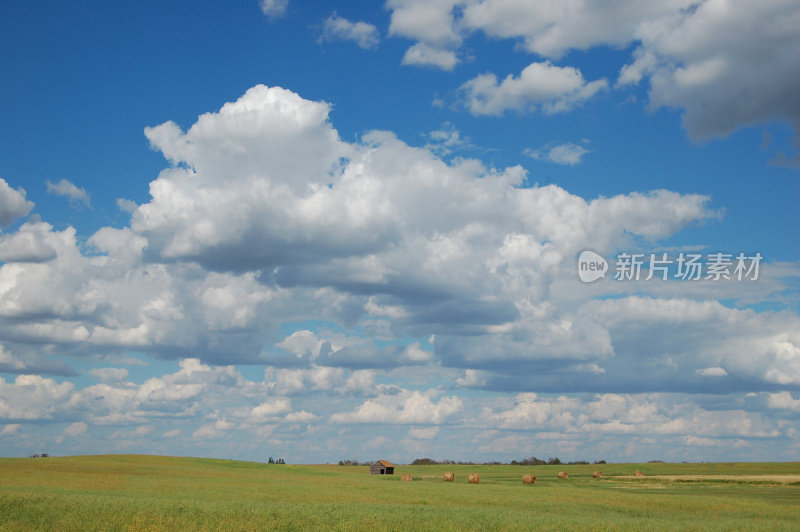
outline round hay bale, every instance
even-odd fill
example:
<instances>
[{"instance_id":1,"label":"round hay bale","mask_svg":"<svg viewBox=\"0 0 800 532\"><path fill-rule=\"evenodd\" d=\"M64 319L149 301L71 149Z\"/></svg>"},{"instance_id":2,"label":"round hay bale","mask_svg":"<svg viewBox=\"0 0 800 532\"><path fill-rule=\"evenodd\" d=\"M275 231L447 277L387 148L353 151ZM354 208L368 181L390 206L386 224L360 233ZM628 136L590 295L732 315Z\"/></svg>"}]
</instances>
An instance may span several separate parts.
<instances>
[{"instance_id":1,"label":"round hay bale","mask_svg":"<svg viewBox=\"0 0 800 532\"><path fill-rule=\"evenodd\" d=\"M443 476L443 480L452 482L453 481L455 476L453 472L445 472Z\"/></svg>"},{"instance_id":2,"label":"round hay bale","mask_svg":"<svg viewBox=\"0 0 800 532\"><path fill-rule=\"evenodd\" d=\"M468 477L468 482L471 484L479 484L480 482L480 475L475 473L470 473Z\"/></svg>"},{"instance_id":3,"label":"round hay bale","mask_svg":"<svg viewBox=\"0 0 800 532\"><path fill-rule=\"evenodd\" d=\"M592 475L593 478L602 478L602 473L599 471L594 471Z\"/></svg>"},{"instance_id":4,"label":"round hay bale","mask_svg":"<svg viewBox=\"0 0 800 532\"><path fill-rule=\"evenodd\" d=\"M525 484L535 484L536 482L536 478L534 475L530 474L524 474L522 478L522 483Z\"/></svg>"},{"instance_id":5,"label":"round hay bale","mask_svg":"<svg viewBox=\"0 0 800 532\"><path fill-rule=\"evenodd\" d=\"M568 475L567 473L562 471L563 472L558 472L558 475L557 475L559 479L568 479Z\"/></svg>"},{"instance_id":6,"label":"round hay bale","mask_svg":"<svg viewBox=\"0 0 800 532\"><path fill-rule=\"evenodd\" d=\"M402 473L401 476L401 481L412 481L413 479L411 474L406 473Z\"/></svg>"},{"instance_id":7,"label":"round hay bale","mask_svg":"<svg viewBox=\"0 0 800 532\"><path fill-rule=\"evenodd\" d=\"M639 470L637 470L636 472L635 470L634 476L638 477L642 477L645 476L643 472Z\"/></svg>"}]
</instances>

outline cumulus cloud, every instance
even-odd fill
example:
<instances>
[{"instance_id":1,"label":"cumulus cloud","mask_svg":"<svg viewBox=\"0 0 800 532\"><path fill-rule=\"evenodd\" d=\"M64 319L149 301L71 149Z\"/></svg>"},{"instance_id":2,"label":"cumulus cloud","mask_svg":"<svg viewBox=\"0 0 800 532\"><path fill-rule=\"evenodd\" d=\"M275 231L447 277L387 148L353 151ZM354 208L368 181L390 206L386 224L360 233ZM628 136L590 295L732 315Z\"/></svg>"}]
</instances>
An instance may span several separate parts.
<instances>
[{"instance_id":1,"label":"cumulus cloud","mask_svg":"<svg viewBox=\"0 0 800 532\"><path fill-rule=\"evenodd\" d=\"M443 397L437 402L428 394L424 394L418 391L404 391L398 394L382 396L368 400L351 412L343 412L334 414L330 419L332 423L367 423L390 424L439 424L462 408L462 400L456 396Z\"/></svg>"},{"instance_id":2,"label":"cumulus cloud","mask_svg":"<svg viewBox=\"0 0 800 532\"><path fill-rule=\"evenodd\" d=\"M534 150L532 149L525 150L525 154L535 159L550 162L561 165L573 166L581 163L583 156L590 152L589 150L578 144L569 142L561 144L549 144L539 149Z\"/></svg>"},{"instance_id":3,"label":"cumulus cloud","mask_svg":"<svg viewBox=\"0 0 800 532\"><path fill-rule=\"evenodd\" d=\"M785 409L793 411L800 412L800 399L794 399L789 391L783 391L778 393L768 394L768 405L770 408Z\"/></svg>"},{"instance_id":4,"label":"cumulus cloud","mask_svg":"<svg viewBox=\"0 0 800 532\"><path fill-rule=\"evenodd\" d=\"M287 432L326 430L327 440L367 441L364 424L404 425L393 437L416 444L439 439L439 425L473 431L475 418L499 433L523 429L558 434L561 426L619 436L652 430L676 439L744 437L748 423L757 437L782 438L786 433L751 409L731 405L721 415L677 395L698 390L720 394L776 390L800 384L800 322L795 311L758 312L717 302L774 300L787 290L781 279L798 275L796 266L764 264L760 281L748 283L580 283L575 272L578 253L589 248L609 258L616 250L659 245L693 224L717 221L721 215L708 196L660 190L584 199L556 185L527 187L526 173L519 165L497 170L473 159L442 160L440 148L410 146L388 131L367 132L356 142L342 141L329 118L330 106L277 87L257 86L217 111L204 114L186 132L170 122L146 129L147 137L169 162L150 185L150 200L133 207L130 227L100 229L83 243L73 227L60 229L34 218L0 239L0 343L0 366L19 374L15 381L0 381L0 419L11 423L82 422L93 427L126 426L118 442L161 420L153 431L229 441L234 429L282 443ZM95 383L76 390L73 384L33 375L49 357L81 357ZM178 368L136 383L119 361L133 353L180 361ZM471 399L465 388L518 393L514 401ZM266 364L263 381L245 378L232 364ZM460 144L454 128L445 127L430 139L453 150ZM775 396L773 408L793 411L794 397ZM511 451L523 444L510 438L502 443ZM555 399L533 393L564 392Z\"/></svg>"},{"instance_id":5,"label":"cumulus cloud","mask_svg":"<svg viewBox=\"0 0 800 532\"><path fill-rule=\"evenodd\" d=\"M128 378L128 370L124 368L97 368L89 371L89 374L102 382L108 383L121 382Z\"/></svg>"},{"instance_id":6,"label":"cumulus cloud","mask_svg":"<svg viewBox=\"0 0 800 532\"><path fill-rule=\"evenodd\" d=\"M133 213L136 209L138 205L134 201L124 198L120 198L115 201L117 206L121 211L129 213Z\"/></svg>"},{"instance_id":7,"label":"cumulus cloud","mask_svg":"<svg viewBox=\"0 0 800 532\"><path fill-rule=\"evenodd\" d=\"M457 150L468 148L474 148L469 137L463 137L453 124L445 121L440 128L429 132L425 136L431 141L424 147L439 156L446 156Z\"/></svg>"},{"instance_id":8,"label":"cumulus cloud","mask_svg":"<svg viewBox=\"0 0 800 532\"><path fill-rule=\"evenodd\" d=\"M451 71L459 61L455 51L462 43L462 37L452 18L451 11L459 0L389 0L386 4L386 8L391 10L391 18L389 30L389 36L399 36L414 39L419 41L407 50L403 58L403 64L422 66L432 66Z\"/></svg>"},{"instance_id":9,"label":"cumulus cloud","mask_svg":"<svg viewBox=\"0 0 800 532\"><path fill-rule=\"evenodd\" d=\"M353 41L360 47L364 49L376 49L380 41L380 35L376 26L362 21L352 22L345 18L341 17L334 13L327 18L323 23L322 32L319 38L319 42L344 40L347 41Z\"/></svg>"},{"instance_id":10,"label":"cumulus cloud","mask_svg":"<svg viewBox=\"0 0 800 532\"><path fill-rule=\"evenodd\" d=\"M132 348L166 358L195 358L211 363L268 362L275 365L273 392L285 396L310 390L362 390L371 385L375 370L440 363L467 373L453 379L457 386L520 390L535 381L550 390L569 371L578 390L616 386L629 375L630 360L656 333L662 305L657 282L635 288L653 293L654 305L624 296L635 287L622 284L581 285L575 275L575 257L584 248L608 254L624 246L658 242L691 225L719 218L707 196L661 190L585 200L557 186L521 188L526 176L521 166L494 170L471 158L444 162L430 149L409 146L388 132L369 132L359 142L343 143L330 121L328 104L308 101L283 88L257 86L216 112L204 114L185 133L171 122L145 130L149 140L171 163L151 184L151 200L135 207L130 228L100 228L86 243L96 253L85 256L72 227L58 231L43 222L30 221L0 241L0 252L27 263L9 262L0 266L0 321L18 361L23 354L16 345L46 345L55 352L95 356L122 353ZM797 375L794 333L781 340L758 333L759 314L722 308L705 316L702 331L713 331L716 321L740 323L735 337L759 343L752 367L745 364L744 342L731 343L723 361L711 350L683 375L669 374L674 386L696 385L704 368L724 367L732 378L716 379L720 386L734 386L741 378L774 383L795 382ZM279 324L310 317L375 332L376 336L314 328L279 334ZM431 347L416 341L403 346L384 341L402 335L418 338L436 335ZM692 338L676 333L677 347L657 352L689 353ZM763 281L747 297L780 291L780 283ZM659 389L666 385L668 372L648 372L659 378L644 385ZM443 129L437 137L454 146L453 129ZM614 295L608 302L586 304L586 298ZM792 332L796 318L788 314L784 325ZM706 288L705 299L721 292ZM616 318L627 315L634 328ZM709 333L709 347L720 338Z\"/></svg>"},{"instance_id":11,"label":"cumulus cloud","mask_svg":"<svg viewBox=\"0 0 800 532\"><path fill-rule=\"evenodd\" d=\"M0 432L0 436L7 436L14 435L18 433L20 428L21 428L21 424L6 424Z\"/></svg>"},{"instance_id":12,"label":"cumulus cloud","mask_svg":"<svg viewBox=\"0 0 800 532\"><path fill-rule=\"evenodd\" d=\"M58 383L54 380L36 375L18 375L12 384L0 377L0 419L11 420L23 420L46 419L52 418L59 406L70 394L75 386L70 382Z\"/></svg>"},{"instance_id":13,"label":"cumulus cloud","mask_svg":"<svg viewBox=\"0 0 800 532\"><path fill-rule=\"evenodd\" d=\"M458 62L458 58L455 52L429 45L425 43L416 43L407 50L402 59L402 64L406 65L439 67L438 68L449 71L453 70Z\"/></svg>"},{"instance_id":14,"label":"cumulus cloud","mask_svg":"<svg viewBox=\"0 0 800 532\"><path fill-rule=\"evenodd\" d=\"M288 0L260 0L259 3L261 9L264 15L271 19L278 18L286 14L288 6Z\"/></svg>"},{"instance_id":15,"label":"cumulus cloud","mask_svg":"<svg viewBox=\"0 0 800 532\"><path fill-rule=\"evenodd\" d=\"M704 368L695 370L695 373L702 376L718 377L722 377L728 375L727 371L723 368L719 367L710 367L708 368Z\"/></svg>"},{"instance_id":16,"label":"cumulus cloud","mask_svg":"<svg viewBox=\"0 0 800 532\"><path fill-rule=\"evenodd\" d=\"M792 95L800 91L800 10L795 2L787 1L754 3L743 1L726 2L710 0L687 9L644 20L638 26L635 35L641 42L632 62L621 70L618 84L637 83L646 76L650 82L650 106L655 107L666 106L684 109L683 122L691 137L701 139L727 135L737 128L776 119L788 120L797 132L800 127L800 105Z\"/></svg>"},{"instance_id":17,"label":"cumulus cloud","mask_svg":"<svg viewBox=\"0 0 800 532\"><path fill-rule=\"evenodd\" d=\"M524 2L513 0L393 0L386 3L392 17L389 34L415 40L403 62L451 69L458 63L458 55L466 37L477 31L489 37L518 40L524 50L551 60L561 60L571 49L586 50L596 46L622 47L637 44L631 61L621 69L616 87L648 81L650 106L683 109L683 122L691 138L698 139L726 136L737 128L775 120L790 122L796 133L800 127L800 108L794 95L800 91L800 10L793 0L761 2L710 0L663 0L647 2L601 2L586 0L567 3L555 0ZM468 99L473 114L500 114L507 98L515 109L524 104L523 94L536 94L534 83L523 75L498 84L495 74L485 74L468 82L464 88L478 100ZM776 164L796 165L796 156L782 154L774 160ZM551 69L541 74L557 82L560 73ZM568 108L578 102L569 100L560 104ZM606 86L586 87L590 93ZM589 96L572 94L579 101Z\"/></svg>"},{"instance_id":18,"label":"cumulus cloud","mask_svg":"<svg viewBox=\"0 0 800 532\"><path fill-rule=\"evenodd\" d=\"M75 422L66 427L63 432L63 436L68 437L73 437L77 436L86 432L88 428L87 424L83 422Z\"/></svg>"},{"instance_id":19,"label":"cumulus cloud","mask_svg":"<svg viewBox=\"0 0 800 532\"><path fill-rule=\"evenodd\" d=\"M291 403L288 399L282 398L277 398L260 404L253 408L250 414L250 420L258 423L268 421L273 421L279 416L291 411Z\"/></svg>"},{"instance_id":20,"label":"cumulus cloud","mask_svg":"<svg viewBox=\"0 0 800 532\"><path fill-rule=\"evenodd\" d=\"M436 437L439 432L440 428L437 426L431 426L433 427L417 428L411 428L408 433L409 437L419 440L430 440Z\"/></svg>"},{"instance_id":21,"label":"cumulus cloud","mask_svg":"<svg viewBox=\"0 0 800 532\"><path fill-rule=\"evenodd\" d=\"M682 403L679 397L668 394L639 395L633 394L599 394L587 402L563 395L555 397L540 397L534 393L521 393L498 408L485 408L478 422L483 426L502 429L531 430L563 434L587 432L595 434L654 434L695 438L730 437L774 437L780 432L774 424L759 413L735 409L710 410L691 403Z\"/></svg>"},{"instance_id":22,"label":"cumulus cloud","mask_svg":"<svg viewBox=\"0 0 800 532\"><path fill-rule=\"evenodd\" d=\"M80 188L68 180L62 178L59 182L55 183L48 180L46 183L47 187L47 192L59 196L66 197L72 205L80 203L87 207L91 208L90 198L85 188Z\"/></svg>"},{"instance_id":23,"label":"cumulus cloud","mask_svg":"<svg viewBox=\"0 0 800 532\"><path fill-rule=\"evenodd\" d=\"M25 216L30 212L34 205L33 202L26 200L26 192L20 187L13 189L4 179L0 178L0 227L7 227L14 219Z\"/></svg>"},{"instance_id":24,"label":"cumulus cloud","mask_svg":"<svg viewBox=\"0 0 800 532\"><path fill-rule=\"evenodd\" d=\"M531 111L540 108L545 114L554 114L567 111L591 98L599 91L604 90L608 87L608 82L604 79L587 82L577 68L555 66L548 62L535 62L524 68L518 77L509 75L499 83L496 75L492 73L482 74L463 84L460 89L465 99L467 107L473 115L502 115L506 110Z\"/></svg>"},{"instance_id":25,"label":"cumulus cloud","mask_svg":"<svg viewBox=\"0 0 800 532\"><path fill-rule=\"evenodd\" d=\"M9 262L44 262L54 259L57 255L55 244L49 242L56 236L51 232L52 228L49 224L36 220L31 220L21 226L17 232L0 237L0 261Z\"/></svg>"},{"instance_id":26,"label":"cumulus cloud","mask_svg":"<svg viewBox=\"0 0 800 532\"><path fill-rule=\"evenodd\" d=\"M511 0L466 1L462 16L462 25L472 30L479 30L493 37L520 39L526 50L553 59L558 59L571 49L586 49L598 45L620 46L629 43L642 20L674 13L691 5L690 0L678 1L671 0L640 3L614 2L613 7L607 3L588 0L566 3L553 0L534 2L523 2Z\"/></svg>"}]
</instances>

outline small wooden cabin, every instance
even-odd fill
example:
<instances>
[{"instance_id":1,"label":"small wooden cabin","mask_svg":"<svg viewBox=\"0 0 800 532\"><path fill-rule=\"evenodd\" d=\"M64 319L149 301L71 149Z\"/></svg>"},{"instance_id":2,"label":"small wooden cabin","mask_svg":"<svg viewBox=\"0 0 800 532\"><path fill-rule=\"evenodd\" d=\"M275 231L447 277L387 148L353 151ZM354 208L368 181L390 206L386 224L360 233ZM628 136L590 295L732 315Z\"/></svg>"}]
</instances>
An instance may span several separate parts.
<instances>
[{"instance_id":1,"label":"small wooden cabin","mask_svg":"<svg viewBox=\"0 0 800 532\"><path fill-rule=\"evenodd\" d=\"M394 474L394 464L391 463L385 460L378 460L370 464L370 473L373 475Z\"/></svg>"}]
</instances>

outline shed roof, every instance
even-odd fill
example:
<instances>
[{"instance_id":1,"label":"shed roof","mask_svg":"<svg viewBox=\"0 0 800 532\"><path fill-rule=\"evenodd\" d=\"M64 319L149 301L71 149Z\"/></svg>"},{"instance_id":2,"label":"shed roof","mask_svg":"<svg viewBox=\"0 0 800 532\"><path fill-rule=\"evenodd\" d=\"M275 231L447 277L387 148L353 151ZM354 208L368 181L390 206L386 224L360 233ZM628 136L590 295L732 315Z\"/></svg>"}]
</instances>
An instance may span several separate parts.
<instances>
[{"instance_id":1,"label":"shed roof","mask_svg":"<svg viewBox=\"0 0 800 532\"><path fill-rule=\"evenodd\" d=\"M386 467L395 467L394 464L391 463L385 460L378 460L378 464L379 463Z\"/></svg>"}]
</instances>

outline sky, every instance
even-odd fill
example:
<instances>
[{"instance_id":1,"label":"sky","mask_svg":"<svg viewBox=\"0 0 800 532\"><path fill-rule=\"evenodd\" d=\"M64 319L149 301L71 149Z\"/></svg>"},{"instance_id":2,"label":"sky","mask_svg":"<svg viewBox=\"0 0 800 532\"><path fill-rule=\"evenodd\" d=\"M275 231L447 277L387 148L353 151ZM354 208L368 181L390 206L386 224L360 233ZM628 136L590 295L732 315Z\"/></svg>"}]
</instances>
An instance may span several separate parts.
<instances>
[{"instance_id":1,"label":"sky","mask_svg":"<svg viewBox=\"0 0 800 532\"><path fill-rule=\"evenodd\" d=\"M607 1L466 0L145 2L18 2L5 5L0 20L0 456L139 453L312 463L383 459L403 464L421 456L442 460L507 461L529 457L617 461L800 461L800 6L795 0Z\"/></svg>"}]
</instances>

